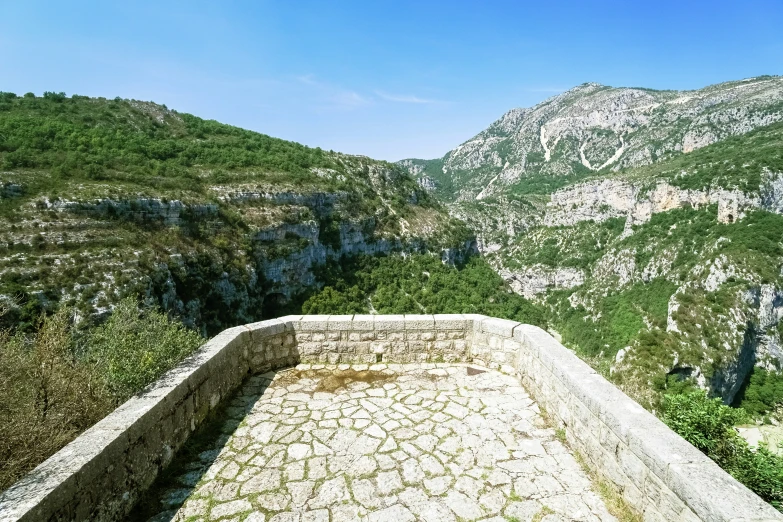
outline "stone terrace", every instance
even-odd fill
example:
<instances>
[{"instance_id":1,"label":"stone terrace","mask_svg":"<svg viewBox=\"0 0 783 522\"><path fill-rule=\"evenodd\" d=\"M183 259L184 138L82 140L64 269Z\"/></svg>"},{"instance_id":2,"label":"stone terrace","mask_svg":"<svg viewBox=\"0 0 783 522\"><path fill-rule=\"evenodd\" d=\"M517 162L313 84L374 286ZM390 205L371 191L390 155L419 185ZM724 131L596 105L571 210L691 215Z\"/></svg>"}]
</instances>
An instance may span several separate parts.
<instances>
[{"instance_id":1,"label":"stone terrace","mask_svg":"<svg viewBox=\"0 0 783 522\"><path fill-rule=\"evenodd\" d=\"M332 316L290 316L228 329L207 342L197 353L113 412L0 495L0 522L110 521L123 519L133 510L134 519L184 517L188 520L220 520L294 522L349 519L386 520L478 520L501 516L510 520L605 519L610 517L571 455L579 454L585 466L647 521L746 521L783 520L781 514L752 493L538 327L471 314L466 315ZM338 366L334 371L296 369L297 365L367 365L366 374L348 383L349 366ZM165 488L167 506L155 508L156 492ZM554 430L543 425L538 410L545 410ZM470 376L466 364L491 371Z\"/></svg>"},{"instance_id":2,"label":"stone terrace","mask_svg":"<svg viewBox=\"0 0 783 522\"><path fill-rule=\"evenodd\" d=\"M204 442L196 458L175 463L175 479L153 486L161 510L150 522L186 521L193 517L205 520L242 520L256 522L426 521L431 522L531 520L613 520L580 466L544 422L534 402L514 377L472 366L441 364L330 366L304 364L295 369L250 378L230 404L221 435ZM135 512L130 520L147 518Z\"/></svg>"}]
</instances>

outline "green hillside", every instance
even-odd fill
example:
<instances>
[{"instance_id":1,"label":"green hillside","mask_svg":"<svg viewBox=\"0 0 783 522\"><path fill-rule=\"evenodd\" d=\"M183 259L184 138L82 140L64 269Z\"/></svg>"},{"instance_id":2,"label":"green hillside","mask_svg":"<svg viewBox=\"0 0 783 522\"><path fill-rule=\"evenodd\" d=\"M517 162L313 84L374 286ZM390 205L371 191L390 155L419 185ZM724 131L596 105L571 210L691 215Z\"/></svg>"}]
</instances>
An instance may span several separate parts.
<instances>
[{"instance_id":1,"label":"green hillside","mask_svg":"<svg viewBox=\"0 0 783 522\"><path fill-rule=\"evenodd\" d=\"M315 281L312 268L344 254L407 250L439 252L447 247L461 254L468 252L472 234L452 218L400 168L389 163L312 148L170 110L154 103L117 99L111 100L47 93L42 97L1 93L0 100L0 294L10 308L2 324L31 329L41 311L52 311L60 304L75 305L83 318L98 322L124 295L139 295L205 333L287 310Z\"/></svg>"}]
</instances>

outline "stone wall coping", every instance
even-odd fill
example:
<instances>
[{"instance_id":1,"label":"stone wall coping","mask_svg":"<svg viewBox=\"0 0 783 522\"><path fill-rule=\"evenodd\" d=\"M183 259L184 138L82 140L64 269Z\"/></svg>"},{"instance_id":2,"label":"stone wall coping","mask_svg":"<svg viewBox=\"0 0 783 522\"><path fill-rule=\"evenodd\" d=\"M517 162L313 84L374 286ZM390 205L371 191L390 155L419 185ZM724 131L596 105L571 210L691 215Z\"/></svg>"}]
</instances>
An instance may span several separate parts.
<instances>
[{"instance_id":1,"label":"stone wall coping","mask_svg":"<svg viewBox=\"0 0 783 522\"><path fill-rule=\"evenodd\" d=\"M514 330L514 337L524 342L564 385L573 397L579 400L623 441L639 459L703 520L748 521L783 520L783 515L736 480L693 446L670 429L661 421L598 374L588 365L545 331L535 326L519 324Z\"/></svg>"},{"instance_id":2,"label":"stone wall coping","mask_svg":"<svg viewBox=\"0 0 783 522\"><path fill-rule=\"evenodd\" d=\"M214 408L252 369L248 347L272 336L312 332L345 331L377 332L461 330L473 336L482 335L499 339L500 350L525 351L551 372L557 381L556 391L581 404L603 423L646 467L702 520L741 521L783 520L783 516L680 437L653 415L632 400L542 329L513 321L472 314L357 315L293 315L227 329L211 339L179 365L82 434L0 495L0 522L49 520L75 501L88 503L95 500L77 498L86 485L94 483L113 466L120 466L121 458L163 420L185 402L199 400L202 406L201 410ZM497 368L522 375L525 369L498 363ZM203 417L195 413L190 420L192 431ZM90 514L97 506L88 506L84 512ZM118 506L132 501L117 499ZM164 454L162 466L172 457Z\"/></svg>"}]
</instances>

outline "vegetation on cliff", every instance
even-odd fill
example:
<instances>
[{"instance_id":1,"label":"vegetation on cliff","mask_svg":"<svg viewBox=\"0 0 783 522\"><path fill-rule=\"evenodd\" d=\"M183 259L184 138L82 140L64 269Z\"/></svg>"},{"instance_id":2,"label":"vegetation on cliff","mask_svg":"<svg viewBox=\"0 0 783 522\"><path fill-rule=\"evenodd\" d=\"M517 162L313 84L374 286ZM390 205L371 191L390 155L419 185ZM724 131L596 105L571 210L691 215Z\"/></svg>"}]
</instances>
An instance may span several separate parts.
<instances>
[{"instance_id":1,"label":"vegetation on cliff","mask_svg":"<svg viewBox=\"0 0 783 522\"><path fill-rule=\"evenodd\" d=\"M92 98L47 92L43 97L0 93L0 300L10 307L0 326L33 331L42 312L51 313L62 305L74 307L85 322L97 324L125 296L140 296L208 335L232 325L260 319L265 312L265 296L283 292L289 298L312 285L312 267L346 252L469 250L472 236L399 167L388 163L309 147L167 109L153 103L132 100Z\"/></svg>"},{"instance_id":2,"label":"vegetation on cliff","mask_svg":"<svg viewBox=\"0 0 783 522\"><path fill-rule=\"evenodd\" d=\"M773 455L777 448L752 451L729 427L741 417L774 424L783 421L782 333L783 290L783 78L760 77L689 92L612 88L595 84L582 85L530 108L511 110L485 130L436 161L406 160L400 164L432 186L433 193L446 201L451 212L473 226L486 259L516 289L544 308L549 324L571 348L640 403L659 413L677 400L664 398L700 388L743 410L720 409L730 418L720 435L709 435L736 453L700 448L760 495L779 506L783 461ZM689 414L718 408L693 397L677 405ZM676 428L687 438L700 429L689 416Z\"/></svg>"},{"instance_id":3,"label":"vegetation on cliff","mask_svg":"<svg viewBox=\"0 0 783 522\"><path fill-rule=\"evenodd\" d=\"M327 264L319 275L325 287L307 299L302 306L302 312L308 314L374 313L387 314L475 313L515 320L526 323L544 326L546 322L543 310L526 299L511 292L500 276L480 257L472 257L462 266L446 266L437 258L425 255L415 255L407 257L396 256L382 257L360 257Z\"/></svg>"}]
</instances>

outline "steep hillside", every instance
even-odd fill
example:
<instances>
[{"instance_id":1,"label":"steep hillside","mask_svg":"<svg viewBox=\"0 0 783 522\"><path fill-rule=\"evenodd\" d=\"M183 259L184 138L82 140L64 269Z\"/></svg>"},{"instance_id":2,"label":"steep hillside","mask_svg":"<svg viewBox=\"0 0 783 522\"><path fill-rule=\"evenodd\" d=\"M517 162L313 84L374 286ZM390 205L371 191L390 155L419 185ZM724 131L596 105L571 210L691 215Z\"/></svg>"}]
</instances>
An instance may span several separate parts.
<instances>
[{"instance_id":1,"label":"steep hillside","mask_svg":"<svg viewBox=\"0 0 783 522\"><path fill-rule=\"evenodd\" d=\"M581 85L530 108L511 110L485 130L437 160L404 160L398 163L419 179L420 183L449 205L452 214L464 220L477 232L482 251L501 249L504 239L537 224L538 208L548 201L548 195L558 189L599 173L611 174L627 168L653 164L783 119L783 78L767 76L720 84L693 91L661 91L639 88L615 88L592 83Z\"/></svg>"},{"instance_id":2,"label":"steep hillside","mask_svg":"<svg viewBox=\"0 0 783 522\"><path fill-rule=\"evenodd\" d=\"M519 191L540 193L603 169L614 171L654 163L678 153L687 152L783 119L783 77L761 77L752 79L720 84L694 91L660 91L636 88L615 88L592 83L581 85L528 109L512 109L488 128L444 156L440 173L427 168L429 177L455 200L481 199L507 192L511 186ZM540 186L546 177L558 178L549 186Z\"/></svg>"},{"instance_id":3,"label":"steep hillside","mask_svg":"<svg viewBox=\"0 0 783 522\"><path fill-rule=\"evenodd\" d=\"M3 316L4 323L31 327L40 312L64 303L75 305L84 319L98 318L124 295L138 293L206 333L280 312L317 283L312 269L344 254L414 251L440 252L450 262L472 249L471 234L452 218L398 166L361 157L314 149L167 109L153 103L117 99L111 100L47 93L42 97L0 93L0 298L11 311Z\"/></svg>"},{"instance_id":4,"label":"steep hillside","mask_svg":"<svg viewBox=\"0 0 783 522\"><path fill-rule=\"evenodd\" d=\"M728 401L743 401L751 376L770 369L774 376L783 365L780 319L783 315L783 121L783 77L761 77L685 92L605 87L595 84L585 84L528 109L515 109L438 161L406 160L399 163L418 178L420 185L446 201L450 211L477 231L480 250L516 292L548 306L550 325L570 344L644 403L655 404L657 393L676 382L697 384Z\"/></svg>"},{"instance_id":5,"label":"steep hillside","mask_svg":"<svg viewBox=\"0 0 783 522\"><path fill-rule=\"evenodd\" d=\"M611 371L614 378L638 396L648 400L670 380L687 378L731 403L756 367L777 371L783 366L780 319L783 315L783 215L783 123L777 123L653 165L598 175L554 192L536 215L536 224L524 234L509 238L505 246L487 257L517 292L548 304L553 327L563 335L564 340Z\"/></svg>"}]
</instances>

